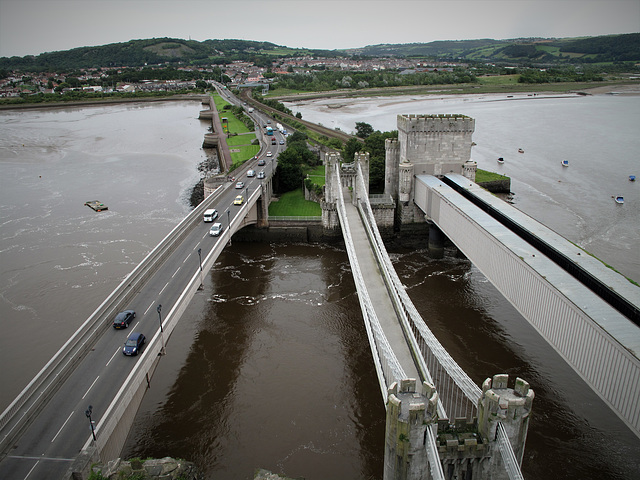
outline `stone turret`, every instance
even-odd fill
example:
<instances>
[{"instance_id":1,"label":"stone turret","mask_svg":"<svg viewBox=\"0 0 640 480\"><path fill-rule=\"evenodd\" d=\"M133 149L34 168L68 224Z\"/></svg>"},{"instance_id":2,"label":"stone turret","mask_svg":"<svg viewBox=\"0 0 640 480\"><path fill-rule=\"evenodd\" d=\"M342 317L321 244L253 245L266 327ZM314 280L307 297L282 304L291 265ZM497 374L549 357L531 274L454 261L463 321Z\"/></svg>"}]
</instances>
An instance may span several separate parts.
<instances>
[{"instance_id":1,"label":"stone turret","mask_svg":"<svg viewBox=\"0 0 640 480\"><path fill-rule=\"evenodd\" d=\"M385 139L385 188L384 193L397 201L398 193L398 169L400 158L399 156L400 150L399 142L395 139Z\"/></svg>"},{"instance_id":2,"label":"stone turret","mask_svg":"<svg viewBox=\"0 0 640 480\"><path fill-rule=\"evenodd\" d=\"M498 423L502 423L508 436L517 460L521 465L525 447L526 438L534 394L528 383L520 378L516 378L514 388L508 388L507 384L509 379L508 374L499 374L485 380L482 386L483 393L478 404L478 431L486 441L491 442L496 438L496 431Z\"/></svg>"},{"instance_id":3,"label":"stone turret","mask_svg":"<svg viewBox=\"0 0 640 480\"><path fill-rule=\"evenodd\" d=\"M400 386L396 381L388 389L385 444L384 480L415 480L425 478L425 474L429 471L427 453L424 445L427 428L433 428L437 423L437 409L438 395L434 387L426 382L422 383L422 393L417 389L418 385L415 379L401 380Z\"/></svg>"}]
</instances>

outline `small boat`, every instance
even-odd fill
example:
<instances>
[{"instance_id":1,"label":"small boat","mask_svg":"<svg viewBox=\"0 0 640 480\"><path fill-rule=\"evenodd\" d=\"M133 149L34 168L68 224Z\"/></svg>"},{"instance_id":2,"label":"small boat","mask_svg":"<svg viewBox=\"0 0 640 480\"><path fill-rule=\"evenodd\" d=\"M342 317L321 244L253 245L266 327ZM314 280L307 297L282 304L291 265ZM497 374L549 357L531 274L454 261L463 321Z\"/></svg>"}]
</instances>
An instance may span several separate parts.
<instances>
[{"instance_id":1,"label":"small boat","mask_svg":"<svg viewBox=\"0 0 640 480\"><path fill-rule=\"evenodd\" d=\"M631 182L635 181L636 178L635 175L630 175L629 177L629 181L633 181Z\"/></svg>"},{"instance_id":2,"label":"small boat","mask_svg":"<svg viewBox=\"0 0 640 480\"><path fill-rule=\"evenodd\" d=\"M101 202L97 200L92 200L94 201L89 201L85 202L85 205L88 206L97 212L102 212L100 211L108 210L108 207Z\"/></svg>"},{"instance_id":3,"label":"small boat","mask_svg":"<svg viewBox=\"0 0 640 480\"><path fill-rule=\"evenodd\" d=\"M563 167L568 167L569 165L569 164L568 160L562 160L562 162L561 162Z\"/></svg>"},{"instance_id":4,"label":"small boat","mask_svg":"<svg viewBox=\"0 0 640 480\"><path fill-rule=\"evenodd\" d=\"M519 148L518 151L518 153L524 153L524 150L521 148Z\"/></svg>"},{"instance_id":5,"label":"small boat","mask_svg":"<svg viewBox=\"0 0 640 480\"><path fill-rule=\"evenodd\" d=\"M503 164L504 162L504 161L503 157L499 157L497 160L498 163Z\"/></svg>"},{"instance_id":6,"label":"small boat","mask_svg":"<svg viewBox=\"0 0 640 480\"><path fill-rule=\"evenodd\" d=\"M617 196L613 197L612 195L612 198L614 198L615 202L619 204L623 204L624 202L624 200L623 196Z\"/></svg>"}]
</instances>

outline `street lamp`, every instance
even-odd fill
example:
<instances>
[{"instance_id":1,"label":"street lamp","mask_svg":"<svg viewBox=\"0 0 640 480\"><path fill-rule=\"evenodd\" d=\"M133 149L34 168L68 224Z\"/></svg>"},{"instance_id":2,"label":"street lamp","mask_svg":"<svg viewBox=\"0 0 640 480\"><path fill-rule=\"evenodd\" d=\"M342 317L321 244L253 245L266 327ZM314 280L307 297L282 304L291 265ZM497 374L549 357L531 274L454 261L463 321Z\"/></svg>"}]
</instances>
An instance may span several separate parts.
<instances>
[{"instance_id":1,"label":"street lamp","mask_svg":"<svg viewBox=\"0 0 640 480\"><path fill-rule=\"evenodd\" d=\"M95 441L97 440L96 437L93 422L91 417L92 411L92 405L89 405L87 410L85 412L86 415L89 420L92 434L93 440Z\"/></svg>"},{"instance_id":2,"label":"street lamp","mask_svg":"<svg viewBox=\"0 0 640 480\"><path fill-rule=\"evenodd\" d=\"M163 355L166 353L165 350L163 334L163 330L161 314L162 307L161 304L158 304L157 309L158 314L159 318L161 333L161 344L162 346L159 355Z\"/></svg>"},{"instance_id":3,"label":"street lamp","mask_svg":"<svg viewBox=\"0 0 640 480\"><path fill-rule=\"evenodd\" d=\"M203 285L203 277L202 279L203 273L202 263L201 254L201 248L198 249L198 250L200 269L200 278L201 282L199 288L198 286L198 290L202 290L204 288Z\"/></svg>"}]
</instances>

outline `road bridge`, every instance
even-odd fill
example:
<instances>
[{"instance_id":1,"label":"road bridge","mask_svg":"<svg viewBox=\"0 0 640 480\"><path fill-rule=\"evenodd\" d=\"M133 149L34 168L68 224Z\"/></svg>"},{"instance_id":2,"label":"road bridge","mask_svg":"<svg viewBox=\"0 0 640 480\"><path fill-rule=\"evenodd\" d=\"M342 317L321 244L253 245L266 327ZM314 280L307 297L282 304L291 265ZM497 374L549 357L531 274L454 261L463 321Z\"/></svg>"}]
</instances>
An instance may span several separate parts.
<instances>
[{"instance_id":1,"label":"road bridge","mask_svg":"<svg viewBox=\"0 0 640 480\"><path fill-rule=\"evenodd\" d=\"M235 183L227 182L221 185L164 238L84 323L0 416L0 444L2 455L0 463L0 478L65 478L65 472L85 470L92 462L118 458L136 412L167 342L181 315L202 284L203 275L210 269L235 232L248 225L257 224L267 211L263 199L269 197L271 177L276 164L269 161L260 169L266 172L265 178L246 177L246 169L256 167L251 163L236 172L238 179L246 182L242 188L235 188ZM149 339L141 355L133 358L122 356L122 346L129 332L143 332ZM125 309L133 309L138 313L135 321L123 332L111 328L114 314ZM216 220L224 225L221 236L209 236L210 223L203 223L203 211L214 207L220 214ZM241 205L235 205L234 200L238 194L244 197ZM89 410L96 438L89 431ZM78 451L85 452L77 459Z\"/></svg>"}]
</instances>

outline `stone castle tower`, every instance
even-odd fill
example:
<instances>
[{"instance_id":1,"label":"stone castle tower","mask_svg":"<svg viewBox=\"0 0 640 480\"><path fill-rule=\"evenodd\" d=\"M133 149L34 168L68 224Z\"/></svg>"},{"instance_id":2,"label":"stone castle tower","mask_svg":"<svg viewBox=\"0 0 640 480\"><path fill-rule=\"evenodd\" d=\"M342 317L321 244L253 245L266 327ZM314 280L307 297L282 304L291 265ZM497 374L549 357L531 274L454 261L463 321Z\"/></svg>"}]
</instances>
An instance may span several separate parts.
<instances>
[{"instance_id":1,"label":"stone castle tower","mask_svg":"<svg viewBox=\"0 0 640 480\"><path fill-rule=\"evenodd\" d=\"M385 167L385 193L395 200L398 207L397 213L401 223L410 223L419 219L412 205L414 176L423 174L439 176L449 173L462 174L475 181L475 163L471 161L472 135L475 129L475 120L465 115L415 115L397 115L398 140L387 139L385 145L386 150Z\"/></svg>"}]
</instances>

